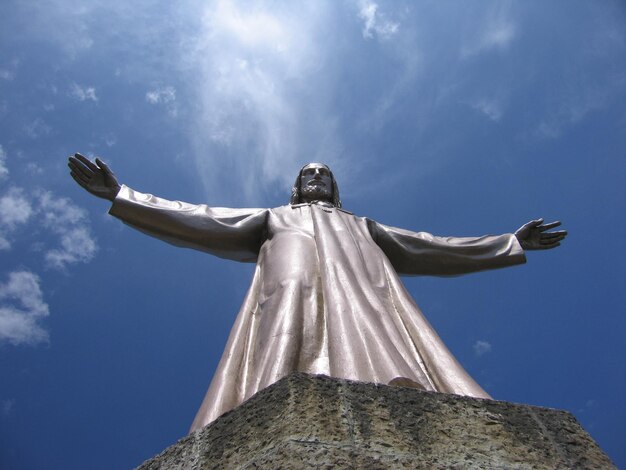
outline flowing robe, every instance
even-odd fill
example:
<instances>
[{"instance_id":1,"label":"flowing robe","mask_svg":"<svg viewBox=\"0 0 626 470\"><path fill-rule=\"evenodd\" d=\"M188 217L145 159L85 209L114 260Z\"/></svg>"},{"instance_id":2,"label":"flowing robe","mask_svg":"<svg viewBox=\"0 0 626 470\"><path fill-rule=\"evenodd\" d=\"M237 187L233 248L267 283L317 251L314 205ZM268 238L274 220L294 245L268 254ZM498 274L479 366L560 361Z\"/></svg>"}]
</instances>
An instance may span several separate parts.
<instances>
[{"instance_id":1,"label":"flowing robe","mask_svg":"<svg viewBox=\"0 0 626 470\"><path fill-rule=\"evenodd\" d=\"M201 250L220 257L245 262L257 262L254 276L206 396L190 430L199 429L289 373L297 371L368 382L410 384L425 390L488 398L488 394L473 380L456 360L427 321L399 279L399 275L455 275L525 263L524 252L514 235L471 237L442 237L390 227L325 204L298 204L269 209L243 209L217 208L168 200L137 192L123 185L109 212L136 229L178 246Z\"/></svg>"}]
</instances>

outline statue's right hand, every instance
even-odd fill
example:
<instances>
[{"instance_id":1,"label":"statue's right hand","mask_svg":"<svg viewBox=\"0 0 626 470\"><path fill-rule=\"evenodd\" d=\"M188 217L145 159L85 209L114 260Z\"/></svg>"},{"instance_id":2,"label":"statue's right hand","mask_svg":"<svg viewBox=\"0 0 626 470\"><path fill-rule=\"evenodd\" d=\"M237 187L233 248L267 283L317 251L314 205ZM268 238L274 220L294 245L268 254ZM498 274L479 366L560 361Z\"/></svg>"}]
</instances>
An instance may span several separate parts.
<instances>
[{"instance_id":1,"label":"statue's right hand","mask_svg":"<svg viewBox=\"0 0 626 470\"><path fill-rule=\"evenodd\" d=\"M105 163L98 158L96 158L94 163L79 153L75 153L74 156L69 157L68 165L70 169L70 174L75 181L82 187L90 193L98 197L113 201L120 190L120 186L114 174Z\"/></svg>"}]
</instances>

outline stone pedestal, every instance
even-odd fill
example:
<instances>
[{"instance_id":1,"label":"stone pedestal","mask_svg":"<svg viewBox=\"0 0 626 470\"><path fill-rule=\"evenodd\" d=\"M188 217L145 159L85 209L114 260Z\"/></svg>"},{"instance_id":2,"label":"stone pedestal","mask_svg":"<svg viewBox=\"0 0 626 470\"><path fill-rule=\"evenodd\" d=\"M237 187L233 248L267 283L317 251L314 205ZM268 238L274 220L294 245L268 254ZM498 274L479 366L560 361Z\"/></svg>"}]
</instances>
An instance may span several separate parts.
<instances>
[{"instance_id":1,"label":"stone pedestal","mask_svg":"<svg viewBox=\"0 0 626 470\"><path fill-rule=\"evenodd\" d=\"M261 391L245 403L204 428L188 436L140 466L140 470L219 469L449 469L615 469L613 464L569 412L503 402L421 391L410 388L385 386L296 373Z\"/></svg>"}]
</instances>

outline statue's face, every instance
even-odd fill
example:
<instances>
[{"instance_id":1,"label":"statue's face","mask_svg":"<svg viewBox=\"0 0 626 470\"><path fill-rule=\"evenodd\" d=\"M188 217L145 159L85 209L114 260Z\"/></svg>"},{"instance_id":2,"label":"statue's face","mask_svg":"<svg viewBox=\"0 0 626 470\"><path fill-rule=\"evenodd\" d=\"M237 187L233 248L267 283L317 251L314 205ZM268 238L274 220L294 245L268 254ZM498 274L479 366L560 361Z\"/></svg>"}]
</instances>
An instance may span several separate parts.
<instances>
[{"instance_id":1,"label":"statue's face","mask_svg":"<svg viewBox=\"0 0 626 470\"><path fill-rule=\"evenodd\" d=\"M300 180L301 199L303 202L322 201L332 202L333 188L331 175L329 170L325 165L318 163L310 163L304 167L301 173Z\"/></svg>"}]
</instances>

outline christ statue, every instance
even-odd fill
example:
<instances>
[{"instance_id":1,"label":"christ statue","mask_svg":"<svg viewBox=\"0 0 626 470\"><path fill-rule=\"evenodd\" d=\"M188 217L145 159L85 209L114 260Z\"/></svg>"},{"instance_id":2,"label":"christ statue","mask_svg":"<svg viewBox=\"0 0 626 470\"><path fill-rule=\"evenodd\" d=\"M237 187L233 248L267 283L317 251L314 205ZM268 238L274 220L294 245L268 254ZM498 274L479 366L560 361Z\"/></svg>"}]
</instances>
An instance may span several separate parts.
<instances>
[{"instance_id":1,"label":"christ statue","mask_svg":"<svg viewBox=\"0 0 626 470\"><path fill-rule=\"evenodd\" d=\"M476 237L444 237L387 226L365 217L356 216L342 207L337 183L329 167L320 163L308 163L298 173L288 205L274 208L225 208L168 200L139 192L119 183L111 170L98 158L93 162L78 153L69 158L71 177L90 194L112 201L109 213L134 228L177 246L197 249L223 258L256 264L252 282L244 300L207 393L191 427L191 432L201 428L288 374L297 371L352 380L414 387L423 390L487 398L491 398L468 374L449 351L404 287L399 275L457 275L525 263L525 251L556 248L566 236L566 231L550 231L561 222L543 223L542 219L529 221L514 233Z\"/></svg>"}]
</instances>

